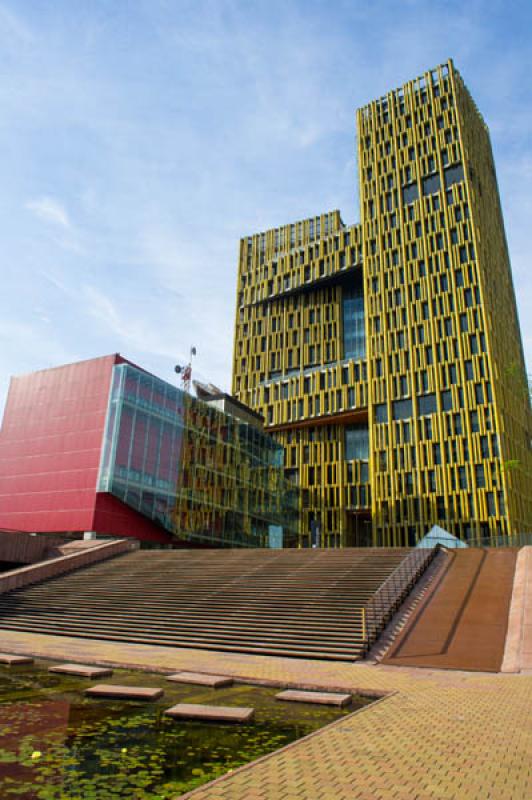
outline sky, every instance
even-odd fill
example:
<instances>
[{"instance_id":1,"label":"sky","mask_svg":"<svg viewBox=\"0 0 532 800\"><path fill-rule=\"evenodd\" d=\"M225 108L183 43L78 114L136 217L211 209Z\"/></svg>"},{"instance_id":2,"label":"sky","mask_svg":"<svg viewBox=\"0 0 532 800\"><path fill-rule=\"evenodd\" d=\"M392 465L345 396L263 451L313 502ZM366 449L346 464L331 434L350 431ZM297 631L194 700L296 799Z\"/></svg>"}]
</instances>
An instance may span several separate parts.
<instances>
[{"instance_id":1,"label":"sky","mask_svg":"<svg viewBox=\"0 0 532 800\"><path fill-rule=\"evenodd\" d=\"M3 406L10 376L118 351L166 380L175 381L174 364L186 362L191 344L197 348L193 376L230 390L234 310L239 239L245 235L338 208L347 225L358 221L355 109L452 57L490 128L528 367L532 371L532 276L528 256L532 200L532 2L402 0L83 0L0 0L0 411Z\"/></svg>"}]
</instances>

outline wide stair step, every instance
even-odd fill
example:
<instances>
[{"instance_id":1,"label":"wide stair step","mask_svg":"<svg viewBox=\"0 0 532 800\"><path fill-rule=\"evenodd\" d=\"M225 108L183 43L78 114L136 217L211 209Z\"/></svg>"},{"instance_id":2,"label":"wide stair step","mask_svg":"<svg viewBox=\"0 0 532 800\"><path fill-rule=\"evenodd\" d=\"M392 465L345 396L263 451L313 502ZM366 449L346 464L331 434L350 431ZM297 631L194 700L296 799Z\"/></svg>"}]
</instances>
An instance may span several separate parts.
<instances>
[{"instance_id":1,"label":"wide stair step","mask_svg":"<svg viewBox=\"0 0 532 800\"><path fill-rule=\"evenodd\" d=\"M137 551L75 571L48 581L0 596L0 628L40 633L165 646L323 659L355 660L363 655L365 646L362 616L364 606L411 551L404 549L345 549L336 551L318 550Z\"/></svg>"}]
</instances>

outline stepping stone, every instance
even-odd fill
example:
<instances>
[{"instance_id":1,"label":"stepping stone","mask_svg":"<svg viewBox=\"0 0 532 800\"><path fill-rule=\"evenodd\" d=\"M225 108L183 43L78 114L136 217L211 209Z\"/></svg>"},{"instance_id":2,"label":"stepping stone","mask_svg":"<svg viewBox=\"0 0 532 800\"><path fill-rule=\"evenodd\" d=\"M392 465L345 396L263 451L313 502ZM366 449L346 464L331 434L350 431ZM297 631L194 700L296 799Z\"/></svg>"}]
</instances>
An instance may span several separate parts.
<instances>
[{"instance_id":1,"label":"stepping stone","mask_svg":"<svg viewBox=\"0 0 532 800\"><path fill-rule=\"evenodd\" d=\"M163 689L159 688L100 684L85 690L85 695L95 697L130 699L151 701L156 700L161 697L164 693Z\"/></svg>"},{"instance_id":2,"label":"stepping stone","mask_svg":"<svg viewBox=\"0 0 532 800\"><path fill-rule=\"evenodd\" d=\"M286 690L276 694L276 699L287 701L311 703L339 706L343 706L350 703L352 699L352 694L345 694L324 692L293 690Z\"/></svg>"},{"instance_id":3,"label":"stepping stone","mask_svg":"<svg viewBox=\"0 0 532 800\"><path fill-rule=\"evenodd\" d=\"M112 669L68 663L50 667L48 671L54 673L59 673L78 676L88 678L99 678L111 676L114 673Z\"/></svg>"},{"instance_id":4,"label":"stepping stone","mask_svg":"<svg viewBox=\"0 0 532 800\"><path fill-rule=\"evenodd\" d=\"M29 664L33 663L33 658L25 656L16 655L10 654L0 653L0 663L10 665L14 665Z\"/></svg>"},{"instance_id":5,"label":"stepping stone","mask_svg":"<svg viewBox=\"0 0 532 800\"><path fill-rule=\"evenodd\" d=\"M242 723L250 721L254 715L254 708L213 706L198 704L180 703L164 711L164 714L175 718L227 722Z\"/></svg>"},{"instance_id":6,"label":"stepping stone","mask_svg":"<svg viewBox=\"0 0 532 800\"><path fill-rule=\"evenodd\" d=\"M216 675L212 675L190 672L182 672L166 676L166 679L173 682L200 685L215 688L219 688L233 685L233 679L229 677Z\"/></svg>"}]
</instances>

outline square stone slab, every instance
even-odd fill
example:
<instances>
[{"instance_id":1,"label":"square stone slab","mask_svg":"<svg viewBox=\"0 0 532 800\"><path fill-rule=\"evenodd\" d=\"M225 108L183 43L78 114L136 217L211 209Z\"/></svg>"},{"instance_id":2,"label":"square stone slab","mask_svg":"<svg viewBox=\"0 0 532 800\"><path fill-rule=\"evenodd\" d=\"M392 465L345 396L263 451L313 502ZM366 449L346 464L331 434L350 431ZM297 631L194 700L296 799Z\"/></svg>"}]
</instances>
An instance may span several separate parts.
<instances>
[{"instance_id":1,"label":"square stone slab","mask_svg":"<svg viewBox=\"0 0 532 800\"><path fill-rule=\"evenodd\" d=\"M343 706L351 702L352 698L352 694L345 694L313 691L291 690L286 690L276 694L276 699L281 700L297 702L301 702L330 705L339 706Z\"/></svg>"},{"instance_id":2,"label":"square stone slab","mask_svg":"<svg viewBox=\"0 0 532 800\"><path fill-rule=\"evenodd\" d=\"M159 688L130 686L113 685L109 684L99 684L99 685L86 689L84 694L88 696L141 700L152 701L161 697L164 693L163 689Z\"/></svg>"},{"instance_id":3,"label":"square stone slab","mask_svg":"<svg viewBox=\"0 0 532 800\"><path fill-rule=\"evenodd\" d=\"M164 711L165 715L175 718L241 723L247 722L253 718L254 714L254 708L213 706L198 704L180 703Z\"/></svg>"},{"instance_id":4,"label":"square stone slab","mask_svg":"<svg viewBox=\"0 0 532 800\"><path fill-rule=\"evenodd\" d=\"M219 688L233 685L233 679L229 677L217 675L212 675L190 672L181 672L166 676L167 680L179 683L193 684L215 688Z\"/></svg>"},{"instance_id":5,"label":"square stone slab","mask_svg":"<svg viewBox=\"0 0 532 800\"><path fill-rule=\"evenodd\" d=\"M25 656L16 655L10 654L0 653L0 663L10 665L14 665L29 664L33 663L33 658Z\"/></svg>"},{"instance_id":6,"label":"square stone slab","mask_svg":"<svg viewBox=\"0 0 532 800\"><path fill-rule=\"evenodd\" d=\"M113 673L113 669L67 663L48 668L51 673L61 673L88 678L99 678L111 676Z\"/></svg>"}]
</instances>

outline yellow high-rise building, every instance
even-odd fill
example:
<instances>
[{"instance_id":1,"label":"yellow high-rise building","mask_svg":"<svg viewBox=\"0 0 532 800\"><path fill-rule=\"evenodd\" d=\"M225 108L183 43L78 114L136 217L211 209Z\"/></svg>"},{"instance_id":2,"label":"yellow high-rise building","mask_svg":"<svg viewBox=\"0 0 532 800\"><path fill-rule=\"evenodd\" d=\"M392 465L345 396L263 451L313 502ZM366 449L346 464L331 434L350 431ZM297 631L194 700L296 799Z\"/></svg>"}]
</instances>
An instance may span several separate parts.
<instances>
[{"instance_id":1,"label":"yellow high-rise building","mask_svg":"<svg viewBox=\"0 0 532 800\"><path fill-rule=\"evenodd\" d=\"M531 531L532 527L532 418L514 292L488 129L451 60L357 111L361 225L344 226L338 210L244 238L240 243L232 389L238 399L264 415L266 426L284 446L286 470L301 486L301 545L329 546L373 544L414 544L435 523L463 539Z\"/></svg>"}]
</instances>

